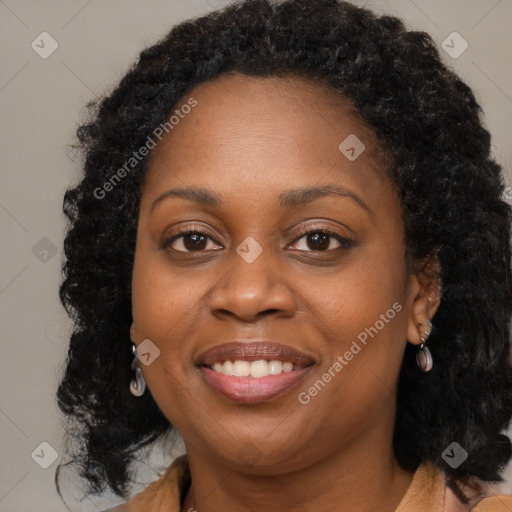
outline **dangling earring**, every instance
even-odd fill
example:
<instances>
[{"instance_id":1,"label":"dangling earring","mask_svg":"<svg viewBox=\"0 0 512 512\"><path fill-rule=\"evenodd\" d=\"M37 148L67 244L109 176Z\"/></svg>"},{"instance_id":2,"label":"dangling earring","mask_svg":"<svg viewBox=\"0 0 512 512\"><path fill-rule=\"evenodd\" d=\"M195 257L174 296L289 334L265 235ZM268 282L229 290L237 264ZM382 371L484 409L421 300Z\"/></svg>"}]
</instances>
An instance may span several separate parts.
<instances>
[{"instance_id":1,"label":"dangling earring","mask_svg":"<svg viewBox=\"0 0 512 512\"><path fill-rule=\"evenodd\" d=\"M432 324L429 319L428 324L429 328L424 331L424 336L421 336L420 338L422 342L418 351L416 355L416 362L420 369L424 372L428 372L432 369L433 365L433 359L430 351L426 344L427 339L431 332L432 328Z\"/></svg>"},{"instance_id":2,"label":"dangling earring","mask_svg":"<svg viewBox=\"0 0 512 512\"><path fill-rule=\"evenodd\" d=\"M133 359L131 365L131 370L135 372L130 384L129 388L133 396L139 397L143 395L146 388L146 384L138 361L136 348L135 344L132 344L132 349Z\"/></svg>"}]
</instances>

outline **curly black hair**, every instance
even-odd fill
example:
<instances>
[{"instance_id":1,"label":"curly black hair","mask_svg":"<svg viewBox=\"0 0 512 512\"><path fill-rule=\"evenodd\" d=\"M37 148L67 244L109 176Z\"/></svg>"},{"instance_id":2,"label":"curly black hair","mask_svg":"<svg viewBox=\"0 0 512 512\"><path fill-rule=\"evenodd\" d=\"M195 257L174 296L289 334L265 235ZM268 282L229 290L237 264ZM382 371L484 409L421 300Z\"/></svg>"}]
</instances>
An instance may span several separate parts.
<instances>
[{"instance_id":1,"label":"curly black hair","mask_svg":"<svg viewBox=\"0 0 512 512\"><path fill-rule=\"evenodd\" d=\"M428 342L436 364L431 372L423 375L414 363L414 347L407 345L399 379L394 444L394 451L401 466L411 471L428 460L443 470L454 482L464 483L473 476L485 481L500 481L499 472L511 457L511 442L502 433L512 415L512 370L510 360L510 322L512 315L511 240L511 207L503 200L504 184L502 170L490 154L490 135L481 122L481 110L470 88L443 64L433 39L425 32L408 31L401 20L335 0L245 0L175 26L162 40L141 52L137 62L108 96L89 105L89 119L78 128L78 147L83 153L84 167L81 181L66 191L63 208L69 224L64 244L65 254L60 299L76 325L71 336L65 372L57 392L59 406L70 422L69 434L76 444L73 456L93 494L108 488L126 497L130 482L130 465L139 450L173 429L148 392L136 399L129 393L131 350L129 331L131 320L131 280L140 196L149 154L106 191L105 186L159 126L167 121L175 106L197 85L233 71L250 76L294 76L318 81L352 103L387 156L386 172L397 189L402 204L407 255L419 263L436 254L441 267L442 301L433 321L434 329ZM443 451L456 440L470 455L459 468L451 468L442 458Z\"/></svg>"}]
</instances>

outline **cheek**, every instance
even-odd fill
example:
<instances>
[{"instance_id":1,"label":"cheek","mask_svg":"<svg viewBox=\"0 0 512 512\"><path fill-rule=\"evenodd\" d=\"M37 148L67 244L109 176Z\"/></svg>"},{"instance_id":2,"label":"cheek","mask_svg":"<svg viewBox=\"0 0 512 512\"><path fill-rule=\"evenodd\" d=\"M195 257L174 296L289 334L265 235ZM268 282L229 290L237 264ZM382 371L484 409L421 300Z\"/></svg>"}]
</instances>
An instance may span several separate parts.
<instances>
[{"instance_id":1,"label":"cheek","mask_svg":"<svg viewBox=\"0 0 512 512\"><path fill-rule=\"evenodd\" d=\"M141 249L136 256L133 272L132 285L132 312L136 327L137 335L150 338L171 340L185 328L195 325L197 318L198 311L208 289L208 278L200 279L198 273L192 273L188 270L171 269L169 262L165 260L165 256L145 254L145 250ZM200 275L206 277L206 272Z\"/></svg>"},{"instance_id":2,"label":"cheek","mask_svg":"<svg viewBox=\"0 0 512 512\"><path fill-rule=\"evenodd\" d=\"M399 332L408 325L404 321L405 314L395 314L397 309L404 309L406 293L405 265L399 254L387 251L376 243L372 247L366 247L350 255L339 270L331 274L298 276L294 279L296 293L300 296L302 301L311 312L311 319L320 318L328 330L344 339L355 337L381 319L381 315L385 315L384 321L390 319L382 330ZM397 307L393 310L392 305L398 302L401 308ZM382 321L377 325L382 329ZM392 308L388 315L385 313Z\"/></svg>"},{"instance_id":3,"label":"cheek","mask_svg":"<svg viewBox=\"0 0 512 512\"><path fill-rule=\"evenodd\" d=\"M158 407L174 427L181 431L189 432L193 431L193 418L198 416L197 408L199 404L194 398L197 392L194 387L197 383L197 379L190 379L190 373L195 369L190 363L192 356L190 348L190 337L196 335L194 331L197 327L197 306L200 296L198 288L190 284L190 280L169 278L169 271L149 264L134 266L132 296L132 304L136 342L149 339L161 350L158 358L149 366L140 365L149 390ZM183 411L190 411L191 415L184 414Z\"/></svg>"},{"instance_id":4,"label":"cheek","mask_svg":"<svg viewBox=\"0 0 512 512\"><path fill-rule=\"evenodd\" d=\"M347 276L339 287L334 287L315 302L316 308L309 316L324 340L324 346L321 363L306 386L301 387L297 393L299 403L308 419L304 427L314 439L316 430L322 430L325 435L342 443L353 436L357 436L362 426L388 419L392 424L396 397L396 384L405 345L406 320L403 306L397 298L398 294L386 287L386 280L380 282L380 286L374 286L380 273L368 271L366 281L360 274L352 279Z\"/></svg>"},{"instance_id":5,"label":"cheek","mask_svg":"<svg viewBox=\"0 0 512 512\"><path fill-rule=\"evenodd\" d=\"M165 258L152 252L141 245L137 250L132 277L132 314L134 322L134 341L139 343L146 339L150 340L161 350L158 357L150 366L142 366L143 374L154 398L164 413L183 407L192 392L187 373L196 369L190 364L192 357L192 347L190 342L204 321L205 309L202 305L209 285L206 272L201 274L204 278L192 275L189 271L172 270Z\"/></svg>"},{"instance_id":6,"label":"cheek","mask_svg":"<svg viewBox=\"0 0 512 512\"><path fill-rule=\"evenodd\" d=\"M339 402L352 402L348 397L357 396L360 403L388 394L394 389L405 347L407 329L405 264L399 246L395 249L376 243L355 255L340 272L330 278L307 279L299 281L302 300L309 310L308 316L326 341L323 348L322 364L319 368L318 379L322 377L330 368L335 377L325 375L336 398ZM331 367L338 361L337 371Z\"/></svg>"}]
</instances>

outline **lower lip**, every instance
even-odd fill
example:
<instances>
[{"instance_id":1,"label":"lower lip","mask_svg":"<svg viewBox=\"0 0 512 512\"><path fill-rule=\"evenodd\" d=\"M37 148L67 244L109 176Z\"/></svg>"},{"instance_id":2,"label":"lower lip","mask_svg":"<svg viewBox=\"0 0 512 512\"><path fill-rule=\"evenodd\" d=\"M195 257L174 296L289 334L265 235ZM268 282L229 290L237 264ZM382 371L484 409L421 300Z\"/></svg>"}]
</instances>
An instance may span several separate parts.
<instances>
[{"instance_id":1,"label":"lower lip","mask_svg":"<svg viewBox=\"0 0 512 512\"><path fill-rule=\"evenodd\" d=\"M291 388L312 369L312 365L301 369L290 372L284 372L280 374L257 378L251 377L240 377L230 376L217 372L206 367L200 367L203 375L207 383L218 392L228 398L234 401L246 403L254 403L261 402L275 398Z\"/></svg>"}]
</instances>

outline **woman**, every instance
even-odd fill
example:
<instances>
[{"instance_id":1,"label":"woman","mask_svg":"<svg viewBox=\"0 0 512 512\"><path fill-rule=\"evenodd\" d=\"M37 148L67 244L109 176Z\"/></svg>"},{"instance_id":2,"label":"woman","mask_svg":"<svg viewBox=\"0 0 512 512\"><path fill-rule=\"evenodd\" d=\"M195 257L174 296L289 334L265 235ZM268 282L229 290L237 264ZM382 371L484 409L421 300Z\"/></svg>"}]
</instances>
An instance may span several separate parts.
<instances>
[{"instance_id":1,"label":"woman","mask_svg":"<svg viewBox=\"0 0 512 512\"><path fill-rule=\"evenodd\" d=\"M512 296L509 204L502 200L504 186L501 168L490 156L490 137L479 119L480 109L470 89L442 63L432 40L424 33L406 31L400 20L332 0L291 0L275 5L266 0L249 0L177 26L163 40L142 52L139 61L77 131L85 157L83 180L65 194L64 208L69 221L61 300L77 322L58 396L60 409L75 420L76 458L93 494L108 488L127 499L137 451L175 429L182 434L187 451L155 482L116 511L222 511L267 510L406 511L512 510L512 499L491 488L511 456L511 442L501 433L512 416L512 370L508 359Z\"/></svg>"}]
</instances>

